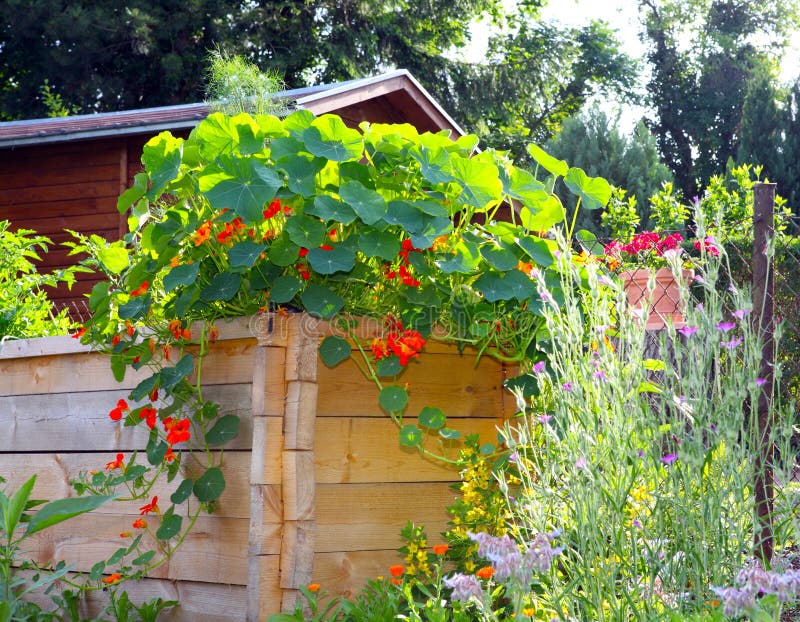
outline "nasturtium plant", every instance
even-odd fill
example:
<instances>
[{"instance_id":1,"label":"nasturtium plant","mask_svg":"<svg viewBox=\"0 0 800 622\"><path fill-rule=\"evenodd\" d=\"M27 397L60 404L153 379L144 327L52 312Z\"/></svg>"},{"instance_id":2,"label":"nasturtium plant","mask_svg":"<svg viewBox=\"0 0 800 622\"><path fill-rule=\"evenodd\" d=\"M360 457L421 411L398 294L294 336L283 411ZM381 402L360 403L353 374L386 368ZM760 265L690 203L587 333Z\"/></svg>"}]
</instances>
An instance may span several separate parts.
<instances>
[{"instance_id":1,"label":"nasturtium plant","mask_svg":"<svg viewBox=\"0 0 800 622\"><path fill-rule=\"evenodd\" d=\"M77 484L82 491L108 494L123 484L133 498L146 501L133 528L147 530L163 554L126 568L130 576L140 576L166 559L202 511L211 511L227 485L221 467L222 447L239 433L238 417L203 398L202 362L217 334L214 322L221 318L275 312L303 311L327 321L342 332L320 342L321 362L332 367L352 358L377 388L376 408L383 408L398 426L400 444L430 455L440 455L425 446L434 441L443 452L460 439L438 404L424 407L416 423L404 419L410 393L400 378L407 366L419 359L427 341L435 337L517 365L524 374L542 328L542 299L537 282L559 281L554 269L555 241L548 231L565 220L564 209L552 191L553 177L545 185L497 150L476 151L477 137L465 136L453 141L446 132L421 134L409 125L364 124L351 129L339 117L298 111L286 117L212 114L183 139L162 132L147 143L142 160L144 170L118 200L119 211L128 213L129 232L116 244L81 236L74 250L89 253L85 264L105 274L107 280L94 286L89 299L92 316L78 336L109 351L115 377L123 379L127 367L151 372L108 413L112 420L150 428L146 466L116 459L106 470ZM555 176L564 177L585 202L602 203L602 183L535 149L534 157ZM180 480L169 500L148 497L156 477ZM384 328L366 339L357 329L361 318L377 319ZM139 537L125 554L142 555ZM496 221L501 209L509 210L510 222ZM145 524L152 514L160 516L159 526Z\"/></svg>"}]
</instances>

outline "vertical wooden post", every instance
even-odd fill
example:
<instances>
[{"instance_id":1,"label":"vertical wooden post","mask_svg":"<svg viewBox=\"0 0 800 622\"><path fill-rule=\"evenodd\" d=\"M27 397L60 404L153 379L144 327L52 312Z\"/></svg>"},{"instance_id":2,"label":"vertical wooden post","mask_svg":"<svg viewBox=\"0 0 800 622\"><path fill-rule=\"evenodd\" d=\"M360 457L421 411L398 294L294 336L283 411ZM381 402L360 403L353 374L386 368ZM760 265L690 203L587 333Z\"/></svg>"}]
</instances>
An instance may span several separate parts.
<instances>
[{"instance_id":1,"label":"vertical wooden post","mask_svg":"<svg viewBox=\"0 0 800 622\"><path fill-rule=\"evenodd\" d=\"M754 184L754 219L753 282L754 324L763 341L760 376L766 381L762 386L758 402L758 428L756 437L760 440L756 452L754 484L755 506L758 522L754 538L754 554L768 568L770 564L774 547L773 520L773 459L771 407L774 358L774 265L769 249L774 233L774 212L775 184L767 183Z\"/></svg>"},{"instance_id":2,"label":"vertical wooden post","mask_svg":"<svg viewBox=\"0 0 800 622\"><path fill-rule=\"evenodd\" d=\"M275 612L280 604L262 602L261 586L263 538L264 510L267 494L265 478L268 428L266 397L270 373L267 363L267 350L272 340L273 326L273 317L270 315L256 316L250 326L258 344L254 352L251 403L253 427L250 482L250 516L248 546L247 587L247 601L246 618L247 622L258 622L261 612L270 609Z\"/></svg>"},{"instance_id":3,"label":"vertical wooden post","mask_svg":"<svg viewBox=\"0 0 800 622\"><path fill-rule=\"evenodd\" d=\"M286 352L286 395L284 415L284 443L282 461L283 530L281 544L280 563L282 602L282 611L291 610L297 602L300 595L299 588L310 583L314 556L315 510L314 433L317 408L318 387L317 383L318 337L315 323L307 322L308 315L298 314L290 317L288 340Z\"/></svg>"}]
</instances>

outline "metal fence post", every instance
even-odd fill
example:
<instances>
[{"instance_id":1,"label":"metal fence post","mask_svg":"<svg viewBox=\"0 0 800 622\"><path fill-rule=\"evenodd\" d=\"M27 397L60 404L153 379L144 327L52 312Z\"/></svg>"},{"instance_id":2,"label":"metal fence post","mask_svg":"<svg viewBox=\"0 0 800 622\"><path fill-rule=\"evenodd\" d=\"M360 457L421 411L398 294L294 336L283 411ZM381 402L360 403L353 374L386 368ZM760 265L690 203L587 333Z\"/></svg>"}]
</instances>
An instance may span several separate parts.
<instances>
[{"instance_id":1,"label":"metal fence post","mask_svg":"<svg viewBox=\"0 0 800 622\"><path fill-rule=\"evenodd\" d=\"M754 537L754 555L761 560L765 567L769 567L774 549L773 514L773 500L774 492L771 406L774 362L774 263L769 252L770 243L774 235L774 206L776 186L772 183L756 183L754 187L754 213L753 280L752 285L754 310L753 319L754 325L763 340L760 376L766 381L762 386L758 402L758 431L760 441L756 448L754 487L755 507L758 523Z\"/></svg>"}]
</instances>

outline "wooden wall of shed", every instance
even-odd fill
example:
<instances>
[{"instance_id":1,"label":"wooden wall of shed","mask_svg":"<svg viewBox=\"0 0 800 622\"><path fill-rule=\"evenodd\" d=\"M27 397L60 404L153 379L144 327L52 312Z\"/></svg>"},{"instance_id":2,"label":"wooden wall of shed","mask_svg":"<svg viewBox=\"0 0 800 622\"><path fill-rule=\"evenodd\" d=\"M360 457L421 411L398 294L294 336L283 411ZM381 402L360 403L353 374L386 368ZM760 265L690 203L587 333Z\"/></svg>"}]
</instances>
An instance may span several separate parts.
<instances>
[{"instance_id":1,"label":"wooden wall of shed","mask_svg":"<svg viewBox=\"0 0 800 622\"><path fill-rule=\"evenodd\" d=\"M386 574L389 565L399 562L400 530L407 520L425 525L434 544L447 524L445 508L455 497L449 486L459 474L399 445L397 428L378 406L376 387L361 376L350 360L331 370L316 359L317 323L304 324L297 316L276 319L270 342L257 343L245 321L224 330L203 368L205 394L242 417L242 432L225 455L226 490L216 514L203 517L175 557L140 583L125 586L135 601L158 595L182 600L168 620L244 620L255 603L258 620L291 604L299 586L308 581L319 582L332 594L352 595L370 578ZM108 411L146 375L129 371L123 383L115 383L104 355L88 352L73 340L59 337L20 342L0 352L0 473L14 488L37 471L36 497L52 499L73 494L68 481L82 471L99 470L119 452L141 451L146 443L145 428L125 428L108 420ZM425 405L439 406L449 415L448 426L493 440L496 426L513 406L503 397L504 366L485 357L476 368L473 357L431 342L418 361L411 362L400 381L410 385L409 420ZM85 571L120 546L119 532L129 530L142 502L114 503L41 534L35 542L35 556L40 562L63 558ZM313 431L292 431L291 415L309 406ZM152 491L166 501L177 482ZM314 360L302 359L311 350Z\"/></svg>"}]
</instances>

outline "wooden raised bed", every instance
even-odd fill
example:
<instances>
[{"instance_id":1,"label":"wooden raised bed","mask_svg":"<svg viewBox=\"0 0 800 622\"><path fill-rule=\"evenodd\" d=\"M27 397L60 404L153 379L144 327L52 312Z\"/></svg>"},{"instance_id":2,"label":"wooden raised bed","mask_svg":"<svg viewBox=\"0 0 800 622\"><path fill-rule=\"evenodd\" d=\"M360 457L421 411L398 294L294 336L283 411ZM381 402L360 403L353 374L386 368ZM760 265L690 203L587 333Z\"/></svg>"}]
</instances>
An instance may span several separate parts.
<instances>
[{"instance_id":1,"label":"wooden raised bed","mask_svg":"<svg viewBox=\"0 0 800 622\"><path fill-rule=\"evenodd\" d=\"M318 340L331 328L305 314L272 318L272 333L266 315L219 325L222 333L203 365L205 395L242 418L241 434L226 450L224 467L227 485L216 514L202 517L176 556L143 581L124 584L134 603L157 595L181 602L166 618L173 620L264 620L268 614L293 606L299 587L314 581L333 594L351 595L369 578L386 574L388 565L398 562L399 531L408 519L425 526L433 539L446 528L446 510L455 496L449 485L459 477L455 471L399 446L396 426L378 407L376 387L364 379L350 360L330 370L317 357ZM68 482L82 471L99 470L118 453L145 449L146 427L126 428L108 418L109 410L150 372L129 370L122 384L115 382L106 356L93 352L67 336L6 342L0 351L0 473L14 489L33 473L39 473L33 497L51 499L75 495ZM409 415L428 405L441 407L448 415L448 426L494 440L495 426L514 411L513 398L501 388L507 368L485 356L476 367L474 353L460 354L454 349L430 341L419 361L411 362L401 381L410 383ZM96 511L40 533L29 554L41 563L63 559L83 572L121 546L120 536L138 516L140 502L107 504ZM166 500L175 486L166 483L153 493ZM106 597L95 592L88 605L93 610Z\"/></svg>"}]
</instances>

